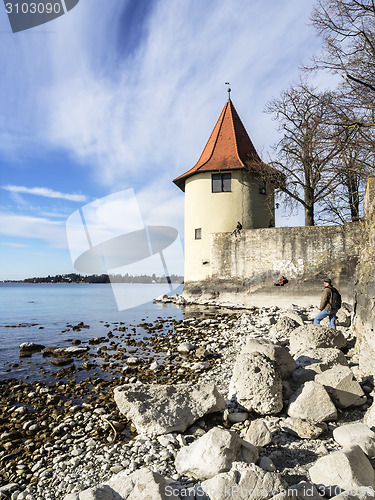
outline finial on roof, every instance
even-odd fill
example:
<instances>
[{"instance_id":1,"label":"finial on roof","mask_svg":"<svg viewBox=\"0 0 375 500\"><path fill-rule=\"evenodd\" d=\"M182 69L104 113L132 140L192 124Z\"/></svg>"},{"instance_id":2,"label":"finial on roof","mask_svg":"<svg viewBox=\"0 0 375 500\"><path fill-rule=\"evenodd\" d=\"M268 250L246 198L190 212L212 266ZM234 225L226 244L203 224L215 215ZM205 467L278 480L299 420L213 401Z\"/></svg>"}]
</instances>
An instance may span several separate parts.
<instances>
[{"instance_id":1,"label":"finial on roof","mask_svg":"<svg viewBox=\"0 0 375 500\"><path fill-rule=\"evenodd\" d=\"M227 88L228 92L228 102L229 102L231 101L230 96L231 88L229 87L230 83L229 82L225 82L226 85L228 85L228 90Z\"/></svg>"}]
</instances>

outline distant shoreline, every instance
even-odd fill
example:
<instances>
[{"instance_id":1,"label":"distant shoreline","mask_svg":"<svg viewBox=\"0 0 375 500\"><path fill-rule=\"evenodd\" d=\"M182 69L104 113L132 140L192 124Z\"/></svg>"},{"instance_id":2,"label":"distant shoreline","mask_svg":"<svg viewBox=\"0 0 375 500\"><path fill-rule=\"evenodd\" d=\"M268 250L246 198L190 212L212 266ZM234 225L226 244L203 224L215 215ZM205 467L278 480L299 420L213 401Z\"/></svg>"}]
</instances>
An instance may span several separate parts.
<instances>
[{"instance_id":1,"label":"distant shoreline","mask_svg":"<svg viewBox=\"0 0 375 500\"><path fill-rule=\"evenodd\" d=\"M105 284L115 284L119 283L132 284L165 284L166 282L174 284L184 284L184 277L173 274L167 277L166 276L146 275L142 275L134 276L126 274L127 275L106 275L108 274L83 276L75 273L43 277L38 277L26 278L22 280L0 280L1 283L38 283L57 284L63 283L74 284L96 283Z\"/></svg>"},{"instance_id":2,"label":"distant shoreline","mask_svg":"<svg viewBox=\"0 0 375 500\"><path fill-rule=\"evenodd\" d=\"M158 281L94 281L37 281L39 280L32 281L32 279L28 278L24 280L0 280L0 283L22 283L26 285L32 285L37 283L47 285L82 285L91 284L98 285L96 284L107 285L119 284L136 285L156 285L165 284L167 280L164 276L163 278L158 278ZM183 279L181 277L182 281L175 280L171 280L172 284L184 285Z\"/></svg>"}]
</instances>

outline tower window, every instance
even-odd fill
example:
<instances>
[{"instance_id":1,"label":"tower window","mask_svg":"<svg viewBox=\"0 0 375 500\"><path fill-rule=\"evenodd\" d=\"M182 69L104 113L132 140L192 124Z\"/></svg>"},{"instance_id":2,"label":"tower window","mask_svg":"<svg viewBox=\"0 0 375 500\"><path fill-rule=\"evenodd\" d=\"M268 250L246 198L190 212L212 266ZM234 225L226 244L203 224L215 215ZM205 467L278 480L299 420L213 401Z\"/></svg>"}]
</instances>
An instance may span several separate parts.
<instances>
[{"instance_id":1,"label":"tower window","mask_svg":"<svg viewBox=\"0 0 375 500\"><path fill-rule=\"evenodd\" d=\"M265 181L261 181L259 185L259 194L267 195L266 194L266 183Z\"/></svg>"},{"instance_id":2,"label":"tower window","mask_svg":"<svg viewBox=\"0 0 375 500\"><path fill-rule=\"evenodd\" d=\"M195 238L196 240L201 239L201 228L197 228L196 230L195 228Z\"/></svg>"},{"instance_id":3,"label":"tower window","mask_svg":"<svg viewBox=\"0 0 375 500\"><path fill-rule=\"evenodd\" d=\"M221 174L212 174L212 191L213 193L220 192L230 192L231 190L231 173L225 173Z\"/></svg>"}]
</instances>

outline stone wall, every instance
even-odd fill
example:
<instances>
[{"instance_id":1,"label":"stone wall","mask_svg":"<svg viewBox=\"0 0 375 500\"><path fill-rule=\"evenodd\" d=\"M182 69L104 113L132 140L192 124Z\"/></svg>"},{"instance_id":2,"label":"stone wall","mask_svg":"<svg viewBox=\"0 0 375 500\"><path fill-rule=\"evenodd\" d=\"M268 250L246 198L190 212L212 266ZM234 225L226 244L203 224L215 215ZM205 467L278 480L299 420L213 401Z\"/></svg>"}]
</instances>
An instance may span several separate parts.
<instances>
[{"instance_id":1,"label":"stone wall","mask_svg":"<svg viewBox=\"0 0 375 500\"><path fill-rule=\"evenodd\" d=\"M359 359L360 363L360 367L365 374L370 374L374 375L375 371L375 176L371 176L368 181L365 195L364 208L364 216L362 249L356 275L355 291L356 307L356 314L354 323L354 327L356 331L357 339L356 347L360 355Z\"/></svg>"},{"instance_id":2,"label":"stone wall","mask_svg":"<svg viewBox=\"0 0 375 500\"><path fill-rule=\"evenodd\" d=\"M304 278L322 274L339 279L348 273L358 261L361 230L359 222L338 226L290 227L250 230L244 231L241 237L236 237L227 233L213 234L211 242L211 277L220 279L235 278L255 284L261 280L276 279L282 274L290 278Z\"/></svg>"}]
</instances>

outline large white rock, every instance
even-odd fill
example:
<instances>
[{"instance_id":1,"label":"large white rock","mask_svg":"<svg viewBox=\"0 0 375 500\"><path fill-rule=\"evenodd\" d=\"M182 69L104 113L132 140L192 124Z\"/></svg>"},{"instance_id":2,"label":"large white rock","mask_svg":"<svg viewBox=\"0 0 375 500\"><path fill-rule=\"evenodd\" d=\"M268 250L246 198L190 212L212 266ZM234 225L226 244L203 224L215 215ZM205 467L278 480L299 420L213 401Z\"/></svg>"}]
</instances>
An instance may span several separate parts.
<instances>
[{"instance_id":1,"label":"large white rock","mask_svg":"<svg viewBox=\"0 0 375 500\"><path fill-rule=\"evenodd\" d=\"M179 496L175 495L172 488L170 492L166 489L167 485L165 478L161 475L151 471L146 468L142 468L129 475L125 473L120 473L111 478L106 484L110 487L115 494L117 499L120 498L126 500L165 500L169 499L174 500L179 500Z\"/></svg>"},{"instance_id":2,"label":"large white rock","mask_svg":"<svg viewBox=\"0 0 375 500\"><path fill-rule=\"evenodd\" d=\"M119 500L118 496L109 486L101 485L97 485L97 486L84 490L78 493L72 493L65 496L63 500Z\"/></svg>"},{"instance_id":3,"label":"large white rock","mask_svg":"<svg viewBox=\"0 0 375 500\"><path fill-rule=\"evenodd\" d=\"M79 500L116 500L119 498L110 487L105 485L99 485L92 488L83 491L79 493Z\"/></svg>"},{"instance_id":4,"label":"large white rock","mask_svg":"<svg viewBox=\"0 0 375 500\"><path fill-rule=\"evenodd\" d=\"M64 355L70 355L72 356L81 354L85 353L89 350L89 346L69 346L71 347L61 348L57 348L53 351L55 356Z\"/></svg>"},{"instance_id":5,"label":"large white rock","mask_svg":"<svg viewBox=\"0 0 375 500\"><path fill-rule=\"evenodd\" d=\"M293 330L303 324L303 321L300 317L298 322L296 318L294 318L287 316L283 316L276 322L277 323L270 328L270 333L278 338L289 338L292 330Z\"/></svg>"},{"instance_id":6,"label":"large white rock","mask_svg":"<svg viewBox=\"0 0 375 500\"><path fill-rule=\"evenodd\" d=\"M360 446L363 451L371 458L375 457L375 434L366 424L362 423L355 423L341 426L334 429L333 433L333 437L340 445L344 447L348 447L356 445Z\"/></svg>"},{"instance_id":7,"label":"large white rock","mask_svg":"<svg viewBox=\"0 0 375 500\"><path fill-rule=\"evenodd\" d=\"M182 448L176 455L175 464L176 470L181 474L183 474L201 479L208 479L222 472L229 471L235 461L244 461L248 463L252 463L258 460L258 451L256 447L240 438L235 432L215 427L188 446Z\"/></svg>"},{"instance_id":8,"label":"large white rock","mask_svg":"<svg viewBox=\"0 0 375 500\"><path fill-rule=\"evenodd\" d=\"M289 497L299 500L322 500L322 498L315 486L307 482L304 481L297 484L293 485L288 488L289 493L290 493Z\"/></svg>"},{"instance_id":9,"label":"large white rock","mask_svg":"<svg viewBox=\"0 0 375 500\"><path fill-rule=\"evenodd\" d=\"M258 352L254 352L250 354L242 354L237 357L229 387L229 398L235 396L238 402L248 410L252 410L260 414L275 414L281 411L283 406L282 393L282 383L280 374L276 364L263 354Z\"/></svg>"},{"instance_id":10,"label":"large white rock","mask_svg":"<svg viewBox=\"0 0 375 500\"><path fill-rule=\"evenodd\" d=\"M332 402L325 388L314 381L309 381L302 386L292 395L287 413L291 417L300 418L306 420L310 420L314 422L321 422L333 420L337 419L337 411L335 406Z\"/></svg>"},{"instance_id":11,"label":"large white rock","mask_svg":"<svg viewBox=\"0 0 375 500\"><path fill-rule=\"evenodd\" d=\"M349 312L349 315L345 309L340 309L336 314L336 325L338 326L342 326L347 328L351 326L351 317Z\"/></svg>"},{"instance_id":12,"label":"large white rock","mask_svg":"<svg viewBox=\"0 0 375 500\"><path fill-rule=\"evenodd\" d=\"M234 463L230 472L221 473L212 478L202 482L201 487L203 491L207 494L210 500L222 500L226 499L235 500L265 500L280 493L285 493L287 486L279 474L272 472L267 472L254 464Z\"/></svg>"},{"instance_id":13,"label":"large white rock","mask_svg":"<svg viewBox=\"0 0 375 500\"><path fill-rule=\"evenodd\" d=\"M163 385L159 384L128 384L114 388L114 398L120 412L133 422L138 432L151 435L165 434L176 431L183 431L198 419L208 413L224 410L226 401L213 384L190 384Z\"/></svg>"},{"instance_id":14,"label":"large white rock","mask_svg":"<svg viewBox=\"0 0 375 500\"><path fill-rule=\"evenodd\" d=\"M320 374L315 377L315 381L323 385L331 397L336 406L340 408L347 408L351 406L359 406L365 403L367 399L359 383L354 379L354 375L352 371L349 367L338 365L336 365Z\"/></svg>"},{"instance_id":15,"label":"large white rock","mask_svg":"<svg viewBox=\"0 0 375 500\"><path fill-rule=\"evenodd\" d=\"M295 435L301 438L306 439L315 439L322 434L327 430L327 424L324 422L313 422L308 420L304 420L300 418L295 418L289 417L280 421L280 426L282 430L290 434Z\"/></svg>"},{"instance_id":16,"label":"large white rock","mask_svg":"<svg viewBox=\"0 0 375 500\"><path fill-rule=\"evenodd\" d=\"M345 492L345 491L338 495L334 496L334 500L373 500L375 497L375 493L373 489L369 487L363 487L355 489L352 493L351 491L347 492Z\"/></svg>"},{"instance_id":17,"label":"large white rock","mask_svg":"<svg viewBox=\"0 0 375 500\"><path fill-rule=\"evenodd\" d=\"M165 478L159 474L153 472L146 468L142 468L130 474L122 472L114 476L107 482L85 490L65 496L63 500L158 500L180 500L180 497L176 495L173 489L168 490Z\"/></svg>"},{"instance_id":18,"label":"large white rock","mask_svg":"<svg viewBox=\"0 0 375 500\"><path fill-rule=\"evenodd\" d=\"M345 366L349 365L342 351L336 348L316 348L297 353L294 357L296 362L297 368L292 374L293 380L297 385L301 385L307 381L314 380L317 374L319 374L327 370L331 367L338 364Z\"/></svg>"},{"instance_id":19,"label":"large white rock","mask_svg":"<svg viewBox=\"0 0 375 500\"><path fill-rule=\"evenodd\" d=\"M322 372L330 368L335 365L349 366L347 360L345 356L341 350L336 348L310 348L296 354L294 358L297 367L302 367L309 368L314 366L319 365Z\"/></svg>"},{"instance_id":20,"label":"large white rock","mask_svg":"<svg viewBox=\"0 0 375 500\"><path fill-rule=\"evenodd\" d=\"M182 354L188 354L193 351L196 350L196 346L194 344L187 342L183 342L177 346L177 351Z\"/></svg>"},{"instance_id":21,"label":"large white rock","mask_svg":"<svg viewBox=\"0 0 375 500\"><path fill-rule=\"evenodd\" d=\"M364 417L364 424L365 422L368 426L370 428L375 430L375 403L373 403L367 411Z\"/></svg>"},{"instance_id":22,"label":"large white rock","mask_svg":"<svg viewBox=\"0 0 375 500\"><path fill-rule=\"evenodd\" d=\"M253 421L244 436L244 440L249 442L255 446L259 446L262 447L266 446L272 442L272 436L270 431L265 421L261 419L258 419Z\"/></svg>"},{"instance_id":23,"label":"large white rock","mask_svg":"<svg viewBox=\"0 0 375 500\"><path fill-rule=\"evenodd\" d=\"M290 351L292 354L312 348L333 348L331 347L341 348L346 345L346 340L342 333L338 330L335 330L329 327L325 327L320 325L306 324L291 331L290 340Z\"/></svg>"},{"instance_id":24,"label":"large white rock","mask_svg":"<svg viewBox=\"0 0 375 500\"><path fill-rule=\"evenodd\" d=\"M289 352L285 347L275 344L267 340L248 338L245 345L242 349L241 354L249 354L255 352L259 352L265 354L270 359L275 362L279 370L282 379L288 378L296 368L296 364Z\"/></svg>"},{"instance_id":25,"label":"large white rock","mask_svg":"<svg viewBox=\"0 0 375 500\"><path fill-rule=\"evenodd\" d=\"M370 462L363 451L358 445L353 447L334 452L326 456L320 458L309 470L309 474L312 482L317 485L322 485L327 488L331 487L331 495L335 494L332 488L337 487L347 490L353 490L359 487L365 486L375 488L375 472ZM337 495L341 492L337 490Z\"/></svg>"}]
</instances>

